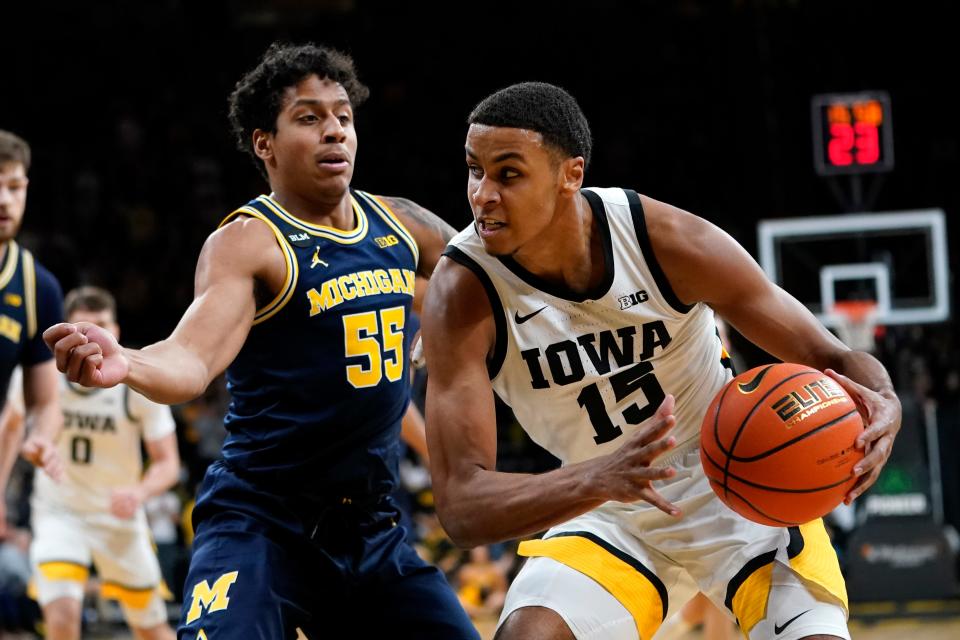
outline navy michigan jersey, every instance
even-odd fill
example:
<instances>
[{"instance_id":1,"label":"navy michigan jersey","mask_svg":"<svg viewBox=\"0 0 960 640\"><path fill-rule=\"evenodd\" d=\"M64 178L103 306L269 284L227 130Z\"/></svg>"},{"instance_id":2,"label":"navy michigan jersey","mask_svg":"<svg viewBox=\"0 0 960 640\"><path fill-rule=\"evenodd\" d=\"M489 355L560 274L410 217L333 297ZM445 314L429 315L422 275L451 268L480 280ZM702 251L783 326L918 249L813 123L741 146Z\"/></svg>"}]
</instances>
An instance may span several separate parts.
<instances>
[{"instance_id":1,"label":"navy michigan jersey","mask_svg":"<svg viewBox=\"0 0 960 640\"><path fill-rule=\"evenodd\" d=\"M269 196L260 196L228 216L221 225L241 215L258 218L272 229L286 261L287 275L281 291L257 312L246 342L226 373L232 399L224 422L228 433L223 449L224 461L239 474L275 491L319 499L339 496L388 494L395 487L400 425L410 395L406 366L408 343L405 330L410 312L419 253L415 240L383 202L365 192L350 191L356 224L350 231L312 224L295 217Z\"/></svg>"},{"instance_id":2,"label":"navy michigan jersey","mask_svg":"<svg viewBox=\"0 0 960 640\"><path fill-rule=\"evenodd\" d=\"M18 364L28 367L44 362L52 358L52 354L42 339L42 331L63 320L62 293L58 282L52 274L34 261L32 254L10 238L2 249L2 258L0 266L0 409L4 405L12 372Z\"/></svg>"}]
</instances>

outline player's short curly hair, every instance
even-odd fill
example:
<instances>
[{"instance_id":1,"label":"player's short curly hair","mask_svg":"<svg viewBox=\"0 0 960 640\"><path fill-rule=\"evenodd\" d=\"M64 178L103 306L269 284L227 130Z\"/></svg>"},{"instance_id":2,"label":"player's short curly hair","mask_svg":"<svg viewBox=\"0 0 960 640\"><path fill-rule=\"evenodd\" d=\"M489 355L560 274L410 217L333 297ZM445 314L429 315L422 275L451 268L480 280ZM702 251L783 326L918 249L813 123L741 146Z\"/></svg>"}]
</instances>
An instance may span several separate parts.
<instances>
[{"instance_id":1,"label":"player's short curly hair","mask_svg":"<svg viewBox=\"0 0 960 640\"><path fill-rule=\"evenodd\" d=\"M274 42L267 50L257 65L239 80L229 98L229 118L237 147L251 156L259 170L266 177L262 163L253 151L252 140L253 131L257 129L275 133L277 118L282 108L284 91L312 74L334 81L343 86L354 108L359 106L369 97L369 89L359 81L352 58L348 55L334 49L309 43L301 45Z\"/></svg>"},{"instance_id":2,"label":"player's short curly hair","mask_svg":"<svg viewBox=\"0 0 960 640\"><path fill-rule=\"evenodd\" d=\"M29 145L25 140L10 131L0 130L0 163L17 162L21 163L25 171L29 171L31 160L31 150Z\"/></svg>"},{"instance_id":3,"label":"player's short curly hair","mask_svg":"<svg viewBox=\"0 0 960 640\"><path fill-rule=\"evenodd\" d=\"M539 82L526 82L509 86L494 93L479 103L468 117L468 124L528 129L540 133L545 141L571 157L583 156L585 165L589 165L592 148L592 137L589 125L575 98L563 89L551 84Z\"/></svg>"}]
</instances>

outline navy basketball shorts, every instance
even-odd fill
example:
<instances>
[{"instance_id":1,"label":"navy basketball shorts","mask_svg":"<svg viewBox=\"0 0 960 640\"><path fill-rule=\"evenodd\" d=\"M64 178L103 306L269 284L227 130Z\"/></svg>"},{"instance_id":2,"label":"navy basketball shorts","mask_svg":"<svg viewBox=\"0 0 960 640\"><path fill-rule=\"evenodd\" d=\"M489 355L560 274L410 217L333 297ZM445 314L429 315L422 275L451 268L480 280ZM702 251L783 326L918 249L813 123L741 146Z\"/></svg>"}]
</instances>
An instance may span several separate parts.
<instances>
[{"instance_id":1,"label":"navy basketball shorts","mask_svg":"<svg viewBox=\"0 0 960 640\"><path fill-rule=\"evenodd\" d=\"M201 487L194 515L196 533L193 556L184 590L184 604L177 636L180 640L323 638L392 636L479 640L477 633L441 572L421 560L405 540L405 530L396 524L397 512L388 498L363 506L341 500L307 516L301 503L260 490L231 471L222 461L211 466Z\"/></svg>"}]
</instances>

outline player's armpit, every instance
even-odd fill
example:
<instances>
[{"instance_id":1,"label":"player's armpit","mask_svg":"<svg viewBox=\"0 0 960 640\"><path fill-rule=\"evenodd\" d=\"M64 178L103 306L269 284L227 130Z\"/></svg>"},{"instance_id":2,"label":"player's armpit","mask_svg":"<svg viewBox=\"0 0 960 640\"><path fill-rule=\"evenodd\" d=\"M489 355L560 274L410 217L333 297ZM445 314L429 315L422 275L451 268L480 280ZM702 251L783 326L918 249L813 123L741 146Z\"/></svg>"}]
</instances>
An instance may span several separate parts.
<instances>
[{"instance_id":1,"label":"player's armpit","mask_svg":"<svg viewBox=\"0 0 960 640\"><path fill-rule=\"evenodd\" d=\"M420 255L418 266L418 275L429 278L436 267L444 249L450 239L456 235L456 230L437 215L414 202L405 198L395 197L377 196L400 220L411 234L419 247Z\"/></svg>"}]
</instances>

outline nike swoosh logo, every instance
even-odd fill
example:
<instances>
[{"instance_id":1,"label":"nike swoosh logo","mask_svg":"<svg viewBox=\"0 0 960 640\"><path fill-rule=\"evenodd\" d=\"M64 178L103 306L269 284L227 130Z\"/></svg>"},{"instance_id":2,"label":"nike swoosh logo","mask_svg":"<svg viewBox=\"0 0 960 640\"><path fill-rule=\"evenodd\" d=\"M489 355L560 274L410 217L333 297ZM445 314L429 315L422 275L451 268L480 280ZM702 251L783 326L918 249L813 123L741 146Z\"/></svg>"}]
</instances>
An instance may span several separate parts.
<instances>
[{"instance_id":1,"label":"nike swoosh logo","mask_svg":"<svg viewBox=\"0 0 960 640\"><path fill-rule=\"evenodd\" d=\"M547 308L547 306L544 306L539 309L525 316L521 316L518 311L515 311L515 320L518 325L523 323L532 318Z\"/></svg>"},{"instance_id":2,"label":"nike swoosh logo","mask_svg":"<svg viewBox=\"0 0 960 640\"><path fill-rule=\"evenodd\" d=\"M781 626L775 623L774 627L774 631L775 635L779 635L791 624L797 619L806 613L807 613L811 610L807 610L795 616L786 622Z\"/></svg>"},{"instance_id":3,"label":"nike swoosh logo","mask_svg":"<svg viewBox=\"0 0 960 640\"><path fill-rule=\"evenodd\" d=\"M756 390L767 373L774 365L768 365L755 375L753 379L747 383L738 383L738 387L741 393L745 394L749 394Z\"/></svg>"}]
</instances>

